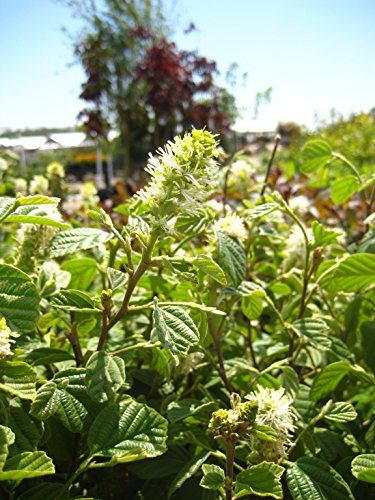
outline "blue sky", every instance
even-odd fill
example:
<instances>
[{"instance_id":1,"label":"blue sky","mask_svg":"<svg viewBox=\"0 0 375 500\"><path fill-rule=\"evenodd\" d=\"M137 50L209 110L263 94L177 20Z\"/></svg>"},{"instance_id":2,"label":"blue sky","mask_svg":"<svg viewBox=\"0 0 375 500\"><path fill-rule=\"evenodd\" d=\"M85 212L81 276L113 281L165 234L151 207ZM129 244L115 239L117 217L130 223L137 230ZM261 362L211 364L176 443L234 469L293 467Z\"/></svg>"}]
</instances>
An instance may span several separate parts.
<instances>
[{"instance_id":1,"label":"blue sky","mask_svg":"<svg viewBox=\"0 0 375 500\"><path fill-rule=\"evenodd\" d=\"M316 114L320 119L327 118L332 107L344 114L368 110L375 106L375 0L179 0L176 11L178 20L175 38L179 47L198 50L203 55L216 61L223 74L233 62L239 63L239 73L248 72L247 85L238 85L235 90L240 105L247 108L239 125L245 128L272 128L280 121L294 121L313 127ZM70 10L54 0L0 0L0 55L1 67L0 90L0 129L46 126L69 126L77 123L76 117L82 106L77 96L84 77L79 65L67 66L73 62L72 48L68 37L60 30L63 25L73 32L79 25L72 17ZM255 93L273 87L271 103L262 107L256 124L252 120ZM187 36L182 34L182 30L192 20L200 30Z\"/></svg>"}]
</instances>

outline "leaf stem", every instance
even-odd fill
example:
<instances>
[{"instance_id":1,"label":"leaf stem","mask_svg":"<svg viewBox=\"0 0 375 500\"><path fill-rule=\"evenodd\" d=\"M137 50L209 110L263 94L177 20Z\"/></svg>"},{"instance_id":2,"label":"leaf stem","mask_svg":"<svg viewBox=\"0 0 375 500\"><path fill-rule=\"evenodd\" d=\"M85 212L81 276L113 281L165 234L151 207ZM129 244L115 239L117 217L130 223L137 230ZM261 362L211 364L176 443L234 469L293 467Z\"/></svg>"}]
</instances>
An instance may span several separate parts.
<instances>
[{"instance_id":1,"label":"leaf stem","mask_svg":"<svg viewBox=\"0 0 375 500\"><path fill-rule=\"evenodd\" d=\"M129 278L128 284L121 307L118 311L112 318L102 322L102 328L97 350L100 350L104 348L108 334L111 328L121 320L125 316L129 309L129 302L136 285L151 263L152 255L153 250L159 236L159 232L155 231L150 234L146 247L143 250L141 259L133 274Z\"/></svg>"}]
</instances>

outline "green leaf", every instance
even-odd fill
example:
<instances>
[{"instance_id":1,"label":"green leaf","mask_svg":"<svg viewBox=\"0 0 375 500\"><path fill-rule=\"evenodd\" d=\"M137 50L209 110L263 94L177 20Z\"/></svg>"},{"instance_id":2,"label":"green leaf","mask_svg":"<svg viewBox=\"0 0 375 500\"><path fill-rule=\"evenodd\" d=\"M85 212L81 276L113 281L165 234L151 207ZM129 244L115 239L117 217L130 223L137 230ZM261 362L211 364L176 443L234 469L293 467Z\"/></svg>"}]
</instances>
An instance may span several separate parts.
<instances>
[{"instance_id":1,"label":"green leaf","mask_svg":"<svg viewBox=\"0 0 375 500\"><path fill-rule=\"evenodd\" d=\"M301 169L303 172L310 173L315 172L330 163L333 160L331 148L328 143L322 140L314 140L308 142L303 149L303 161Z\"/></svg>"},{"instance_id":2,"label":"green leaf","mask_svg":"<svg viewBox=\"0 0 375 500\"><path fill-rule=\"evenodd\" d=\"M256 206L256 207L250 210L249 209L248 216L251 221L252 220L263 217L281 208L280 207L277 203L264 203L264 204Z\"/></svg>"},{"instance_id":3,"label":"green leaf","mask_svg":"<svg viewBox=\"0 0 375 500\"><path fill-rule=\"evenodd\" d=\"M334 230L328 229L326 228L317 221L313 221L311 226L313 233L314 239L314 243L312 248L316 248L320 246L325 247L336 242L338 237L340 233Z\"/></svg>"},{"instance_id":4,"label":"green leaf","mask_svg":"<svg viewBox=\"0 0 375 500\"><path fill-rule=\"evenodd\" d=\"M15 198L5 197L0 197L0 222L3 222L6 218L7 214L11 214L12 208L16 208L15 202Z\"/></svg>"},{"instance_id":5,"label":"green leaf","mask_svg":"<svg viewBox=\"0 0 375 500\"><path fill-rule=\"evenodd\" d=\"M202 470L204 475L200 482L200 486L207 489L213 490L217 490L224 487L225 481L225 475L224 470L220 467L216 465L206 464L202 464Z\"/></svg>"},{"instance_id":6,"label":"green leaf","mask_svg":"<svg viewBox=\"0 0 375 500\"><path fill-rule=\"evenodd\" d=\"M375 484L375 454L362 454L355 457L351 464L351 470L353 475L359 480Z\"/></svg>"},{"instance_id":7,"label":"green leaf","mask_svg":"<svg viewBox=\"0 0 375 500\"><path fill-rule=\"evenodd\" d=\"M71 360L74 360L74 356L73 356L68 352L64 350L60 349L56 349L46 347L42 348L38 348L33 350L28 354L26 359L28 363L32 364L33 366L53 364L59 362Z\"/></svg>"},{"instance_id":8,"label":"green leaf","mask_svg":"<svg viewBox=\"0 0 375 500\"><path fill-rule=\"evenodd\" d=\"M85 427L86 422L88 418L88 411L82 402L76 397L66 390L58 390L59 400L59 404L57 408L57 413L61 421L66 428L70 431L74 433L79 433L83 431Z\"/></svg>"},{"instance_id":9,"label":"green leaf","mask_svg":"<svg viewBox=\"0 0 375 500\"><path fill-rule=\"evenodd\" d=\"M45 420L55 414L59 406L60 402L59 394L56 383L49 381L39 388L36 394L36 397L31 406L30 414L41 420Z\"/></svg>"},{"instance_id":10,"label":"green leaf","mask_svg":"<svg viewBox=\"0 0 375 500\"><path fill-rule=\"evenodd\" d=\"M284 471L283 467L274 463L266 462L261 463L250 467L236 476L235 491L236 498L240 498L252 494L265 497L269 496L278 499L283 499L283 491L280 479Z\"/></svg>"},{"instance_id":11,"label":"green leaf","mask_svg":"<svg viewBox=\"0 0 375 500\"><path fill-rule=\"evenodd\" d=\"M61 270L67 271L71 274L71 278L69 282L69 288L83 290L87 290L92 283L98 271L97 263L94 259L88 258L81 258L79 259L73 259L63 263L61 266Z\"/></svg>"},{"instance_id":12,"label":"green leaf","mask_svg":"<svg viewBox=\"0 0 375 500\"><path fill-rule=\"evenodd\" d=\"M167 414L168 418L172 424L189 416L195 415L201 412L208 411L212 411L217 408L217 404L213 402L202 403L201 401L193 399L185 399L178 401L174 401L168 405Z\"/></svg>"},{"instance_id":13,"label":"green leaf","mask_svg":"<svg viewBox=\"0 0 375 500\"><path fill-rule=\"evenodd\" d=\"M303 457L298 459L296 463L299 468L306 474L313 483L323 499L326 500L355 500L349 487L339 473L326 462L315 457Z\"/></svg>"},{"instance_id":14,"label":"green leaf","mask_svg":"<svg viewBox=\"0 0 375 500\"><path fill-rule=\"evenodd\" d=\"M371 321L367 321L361 324L361 344L362 356L364 360L371 370L375 373L375 322Z\"/></svg>"},{"instance_id":15,"label":"green leaf","mask_svg":"<svg viewBox=\"0 0 375 500\"><path fill-rule=\"evenodd\" d=\"M69 494L66 490L65 485L61 483L51 482L43 482L43 483L35 485L17 497L17 500L41 500L39 499L48 500L71 500L71 496Z\"/></svg>"},{"instance_id":16,"label":"green leaf","mask_svg":"<svg viewBox=\"0 0 375 500\"><path fill-rule=\"evenodd\" d=\"M31 418L22 406L20 406L13 400L9 408L9 425L15 434L15 442L12 447L12 454L22 453L28 451L36 451L38 443L39 443L43 435L44 427L42 423Z\"/></svg>"},{"instance_id":17,"label":"green leaf","mask_svg":"<svg viewBox=\"0 0 375 500\"><path fill-rule=\"evenodd\" d=\"M175 224L175 228L177 231L186 235L195 235L201 233L205 228L207 224L210 219L205 213L200 215L179 215L177 219Z\"/></svg>"},{"instance_id":18,"label":"green leaf","mask_svg":"<svg viewBox=\"0 0 375 500\"><path fill-rule=\"evenodd\" d=\"M86 369L82 368L71 368L58 372L52 381L58 386L59 403L57 409L57 414L63 424L69 431L74 433L83 432L89 424L91 419L90 412L90 401L85 384Z\"/></svg>"},{"instance_id":19,"label":"green leaf","mask_svg":"<svg viewBox=\"0 0 375 500\"><path fill-rule=\"evenodd\" d=\"M258 319L261 314L263 310L264 291L260 289L255 290L249 294L243 296L241 300L241 307L242 311L246 317L250 320L254 320Z\"/></svg>"},{"instance_id":20,"label":"green leaf","mask_svg":"<svg viewBox=\"0 0 375 500\"><path fill-rule=\"evenodd\" d=\"M153 409L145 405L132 400L128 400L120 403L108 405L98 414L89 431L88 438L88 446L93 456L116 457L116 462L128 462L149 457L154 457L162 454L166 451L167 427L167 421Z\"/></svg>"},{"instance_id":21,"label":"green leaf","mask_svg":"<svg viewBox=\"0 0 375 500\"><path fill-rule=\"evenodd\" d=\"M7 458L9 451L9 446L13 444L15 441L15 435L13 431L9 428L5 426L0 425L0 471L2 470Z\"/></svg>"},{"instance_id":22,"label":"green leaf","mask_svg":"<svg viewBox=\"0 0 375 500\"><path fill-rule=\"evenodd\" d=\"M16 201L17 206L37 205L48 204L56 205L60 202L60 198L53 197L49 197L44 195L37 194L37 195L22 196L17 198Z\"/></svg>"},{"instance_id":23,"label":"green leaf","mask_svg":"<svg viewBox=\"0 0 375 500\"><path fill-rule=\"evenodd\" d=\"M39 314L39 307L40 299L37 290L30 277L18 269L10 265L0 264L0 312L5 318L10 329L22 333L27 333L34 330Z\"/></svg>"},{"instance_id":24,"label":"green leaf","mask_svg":"<svg viewBox=\"0 0 375 500\"><path fill-rule=\"evenodd\" d=\"M208 458L211 454L211 452L202 451L197 455L192 458L185 465L178 473L175 477L168 491L168 500L172 496L174 492L178 490L181 486L197 472L199 471L203 464Z\"/></svg>"},{"instance_id":25,"label":"green leaf","mask_svg":"<svg viewBox=\"0 0 375 500\"><path fill-rule=\"evenodd\" d=\"M226 274L229 281L233 282L234 285L238 286L245 277L246 271L246 256L241 246L236 241L225 234L224 232L219 230L215 231L216 237L216 242L215 259Z\"/></svg>"},{"instance_id":26,"label":"green leaf","mask_svg":"<svg viewBox=\"0 0 375 500\"><path fill-rule=\"evenodd\" d=\"M328 332L328 325L324 321L320 319L307 318L305 319L297 320L292 323L292 326L297 335L306 340L312 345L318 349L323 350L329 350L331 346L331 341L326 332Z\"/></svg>"},{"instance_id":27,"label":"green leaf","mask_svg":"<svg viewBox=\"0 0 375 500\"><path fill-rule=\"evenodd\" d=\"M55 470L52 460L43 451L36 451L34 452L25 452L12 457L6 461L3 469L0 473L0 480L14 480L19 481L27 478L31 478L54 474Z\"/></svg>"},{"instance_id":28,"label":"green leaf","mask_svg":"<svg viewBox=\"0 0 375 500\"><path fill-rule=\"evenodd\" d=\"M112 290L115 290L119 288L123 288L126 284L129 278L128 274L122 272L122 271L109 267L107 270L107 274L109 279L110 285Z\"/></svg>"},{"instance_id":29,"label":"green leaf","mask_svg":"<svg viewBox=\"0 0 375 500\"><path fill-rule=\"evenodd\" d=\"M321 372L317 375L313 382L311 389L310 395L313 400L317 400L325 396L336 389L337 386L344 376L350 373L350 366L347 362L343 361L339 361L328 365L323 368Z\"/></svg>"},{"instance_id":30,"label":"green leaf","mask_svg":"<svg viewBox=\"0 0 375 500\"><path fill-rule=\"evenodd\" d=\"M22 399L33 400L36 395L36 390L35 386L36 382L36 373L27 363L16 361L9 362L2 360L0 363L0 389L11 396L16 396Z\"/></svg>"},{"instance_id":31,"label":"green leaf","mask_svg":"<svg viewBox=\"0 0 375 500\"><path fill-rule=\"evenodd\" d=\"M294 464L287 469L286 478L288 487L291 494L294 500L325 500L325 497L322 496L318 488L306 473L296 465Z\"/></svg>"},{"instance_id":32,"label":"green leaf","mask_svg":"<svg viewBox=\"0 0 375 500\"><path fill-rule=\"evenodd\" d=\"M216 281L220 284L224 286L228 283L227 282L224 271L221 268L211 257L204 255L199 255L191 261L192 265Z\"/></svg>"},{"instance_id":33,"label":"green leaf","mask_svg":"<svg viewBox=\"0 0 375 500\"><path fill-rule=\"evenodd\" d=\"M337 178L331 185L331 197L334 203L337 205L341 204L347 201L352 195L358 191L361 185L359 180L356 176L350 175L345 176Z\"/></svg>"},{"instance_id":34,"label":"green leaf","mask_svg":"<svg viewBox=\"0 0 375 500\"><path fill-rule=\"evenodd\" d=\"M175 355L187 355L190 347L198 345L199 341L199 331L190 317L184 310L178 307L170 306L159 308L156 296L154 299L154 308L153 319L154 325L151 337L159 340L165 348Z\"/></svg>"},{"instance_id":35,"label":"green leaf","mask_svg":"<svg viewBox=\"0 0 375 500\"><path fill-rule=\"evenodd\" d=\"M335 292L341 291L344 292L359 292L363 291L370 286L375 284L375 255L373 254L360 253L348 257L340 263L334 272L333 277L330 279L328 287L330 291Z\"/></svg>"},{"instance_id":36,"label":"green leaf","mask_svg":"<svg viewBox=\"0 0 375 500\"><path fill-rule=\"evenodd\" d=\"M84 250L97 247L99 245L107 242L114 236L99 229L89 228L77 228L70 230L62 231L54 237L51 244L49 253L51 257L57 257L76 252L80 250Z\"/></svg>"},{"instance_id":37,"label":"green leaf","mask_svg":"<svg viewBox=\"0 0 375 500\"><path fill-rule=\"evenodd\" d=\"M332 404L328 411L324 416L325 419L338 422L346 422L354 420L357 418L357 413L354 408L352 404L347 402L337 402Z\"/></svg>"},{"instance_id":38,"label":"green leaf","mask_svg":"<svg viewBox=\"0 0 375 500\"><path fill-rule=\"evenodd\" d=\"M99 351L92 354L86 365L86 376L85 381L89 396L95 401L100 402L104 402L110 399L121 387L125 382L126 377L125 372L125 362L119 357L112 357L103 351Z\"/></svg>"},{"instance_id":39,"label":"green leaf","mask_svg":"<svg viewBox=\"0 0 375 500\"><path fill-rule=\"evenodd\" d=\"M102 312L96 308L92 299L90 295L86 293L79 290L62 290L51 297L51 304L57 307L62 310L72 311L87 312L91 313L96 312Z\"/></svg>"},{"instance_id":40,"label":"green leaf","mask_svg":"<svg viewBox=\"0 0 375 500\"><path fill-rule=\"evenodd\" d=\"M277 431L273 428L269 426L265 425L257 425L253 430L254 435L259 439L264 441L268 441L275 442L277 439L278 435Z\"/></svg>"},{"instance_id":41,"label":"green leaf","mask_svg":"<svg viewBox=\"0 0 375 500\"><path fill-rule=\"evenodd\" d=\"M5 222L10 223L26 223L31 224L46 225L62 229L66 229L70 227L70 225L61 221L61 216L54 205L49 208L37 205L26 205L18 207L10 216L6 217Z\"/></svg>"}]
</instances>

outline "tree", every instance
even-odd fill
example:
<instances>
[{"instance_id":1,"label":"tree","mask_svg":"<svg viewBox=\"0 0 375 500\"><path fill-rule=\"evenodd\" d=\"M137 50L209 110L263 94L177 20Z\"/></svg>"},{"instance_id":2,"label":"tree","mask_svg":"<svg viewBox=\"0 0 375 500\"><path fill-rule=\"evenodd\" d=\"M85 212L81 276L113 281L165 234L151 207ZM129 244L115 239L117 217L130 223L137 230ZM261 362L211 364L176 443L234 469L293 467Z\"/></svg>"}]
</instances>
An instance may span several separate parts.
<instances>
[{"instance_id":1,"label":"tree","mask_svg":"<svg viewBox=\"0 0 375 500\"><path fill-rule=\"evenodd\" d=\"M85 29L75 44L75 54L83 66L86 76L80 96L87 104L80 114L85 126L92 136L106 140L110 127L116 127L120 131L124 155L124 170L126 176L130 176L136 157L144 159L147 151L154 149L184 129L207 126L225 135L234 119L236 111L234 99L227 91L214 83L214 76L218 73L216 63L198 55L194 52L181 51L171 41L162 2L154 0L106 0L100 3L103 7L99 8L94 0L86 0L86 9L75 0L69 3L74 6L85 22Z\"/></svg>"}]
</instances>

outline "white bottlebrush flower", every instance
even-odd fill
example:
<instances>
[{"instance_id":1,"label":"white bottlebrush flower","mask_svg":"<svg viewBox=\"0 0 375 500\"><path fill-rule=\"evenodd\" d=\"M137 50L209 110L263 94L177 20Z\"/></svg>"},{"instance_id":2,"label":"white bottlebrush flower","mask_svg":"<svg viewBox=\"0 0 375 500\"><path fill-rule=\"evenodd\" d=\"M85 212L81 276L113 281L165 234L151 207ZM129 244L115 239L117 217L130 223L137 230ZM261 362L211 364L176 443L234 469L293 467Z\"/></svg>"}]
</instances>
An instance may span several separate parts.
<instances>
[{"instance_id":1,"label":"white bottlebrush flower","mask_svg":"<svg viewBox=\"0 0 375 500\"><path fill-rule=\"evenodd\" d=\"M245 241L248 235L248 232L245 226L243 219L234 213L227 216L216 221L214 225L216 229L218 229L224 232L229 236L237 239L241 242Z\"/></svg>"},{"instance_id":2,"label":"white bottlebrush flower","mask_svg":"<svg viewBox=\"0 0 375 500\"><path fill-rule=\"evenodd\" d=\"M309 212L311 205L310 201L306 196L300 195L290 199L288 203L291 210L298 216L302 216Z\"/></svg>"},{"instance_id":3,"label":"white bottlebrush flower","mask_svg":"<svg viewBox=\"0 0 375 500\"><path fill-rule=\"evenodd\" d=\"M47 177L50 179L56 176L62 179L63 178L65 177L65 171L64 166L57 162L53 162L48 165L46 170L47 172Z\"/></svg>"},{"instance_id":4,"label":"white bottlebrush flower","mask_svg":"<svg viewBox=\"0 0 375 500\"><path fill-rule=\"evenodd\" d=\"M14 182L14 189L15 193L19 193L22 195L26 195L27 193L27 181L24 179L20 177L18 178L16 178Z\"/></svg>"},{"instance_id":5,"label":"white bottlebrush flower","mask_svg":"<svg viewBox=\"0 0 375 500\"><path fill-rule=\"evenodd\" d=\"M217 163L213 158L216 154L217 143L214 136L209 131L193 129L191 133L187 133L182 137L175 137L173 141L169 141L164 149L158 148L156 157L150 154L146 170L152 177L150 183L136 194L150 209L153 215L157 217L172 217L179 213L195 214L202 203L216 185Z\"/></svg>"},{"instance_id":6,"label":"white bottlebrush flower","mask_svg":"<svg viewBox=\"0 0 375 500\"><path fill-rule=\"evenodd\" d=\"M81 195L84 202L96 205L99 201L98 192L96 187L92 181L87 181L82 184L81 189Z\"/></svg>"},{"instance_id":7,"label":"white bottlebrush flower","mask_svg":"<svg viewBox=\"0 0 375 500\"><path fill-rule=\"evenodd\" d=\"M5 318L1 318L0 321L0 359L2 359L13 354L10 349L11 344L15 342L14 340L10 338L11 334L11 331L7 325L6 322Z\"/></svg>"},{"instance_id":8,"label":"white bottlebrush flower","mask_svg":"<svg viewBox=\"0 0 375 500\"><path fill-rule=\"evenodd\" d=\"M49 182L47 178L41 175L35 175L31 181L30 184L29 191L31 195L38 194L47 195L49 190Z\"/></svg>"},{"instance_id":9,"label":"white bottlebrush flower","mask_svg":"<svg viewBox=\"0 0 375 500\"><path fill-rule=\"evenodd\" d=\"M282 388L277 390L270 388L265 388L258 386L255 392L245 397L248 401L255 401L258 405L258 409L255 422L259 425L265 425L274 429L277 433L277 440L273 442L271 441L262 441L255 437L253 440L254 449L266 460L271 461L276 461L281 457L285 456L287 448L292 444L291 439L295 429L294 420L294 416L290 407L291 401L285 394Z\"/></svg>"}]
</instances>

